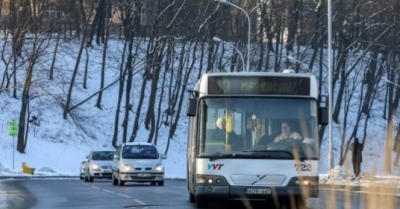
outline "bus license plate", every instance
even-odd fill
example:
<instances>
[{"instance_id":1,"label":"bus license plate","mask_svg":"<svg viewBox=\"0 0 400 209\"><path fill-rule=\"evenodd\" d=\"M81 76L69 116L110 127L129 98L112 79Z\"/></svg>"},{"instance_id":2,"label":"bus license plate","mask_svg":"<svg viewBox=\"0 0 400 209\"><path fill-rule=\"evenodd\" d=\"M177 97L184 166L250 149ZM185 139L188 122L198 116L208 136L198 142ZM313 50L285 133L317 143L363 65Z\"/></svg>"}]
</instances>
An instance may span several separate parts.
<instances>
[{"instance_id":1,"label":"bus license plate","mask_svg":"<svg viewBox=\"0 0 400 209\"><path fill-rule=\"evenodd\" d=\"M271 189L269 188L247 188L246 190L246 194L271 194Z\"/></svg>"}]
</instances>

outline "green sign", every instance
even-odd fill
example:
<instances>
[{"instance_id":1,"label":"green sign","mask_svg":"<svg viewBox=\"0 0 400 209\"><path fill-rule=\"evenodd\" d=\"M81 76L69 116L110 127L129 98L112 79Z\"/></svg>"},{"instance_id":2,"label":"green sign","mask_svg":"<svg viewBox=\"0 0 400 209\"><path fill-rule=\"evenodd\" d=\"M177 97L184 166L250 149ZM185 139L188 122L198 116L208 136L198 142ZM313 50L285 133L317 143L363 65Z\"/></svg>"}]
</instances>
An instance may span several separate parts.
<instances>
[{"instance_id":1,"label":"green sign","mask_svg":"<svg viewBox=\"0 0 400 209\"><path fill-rule=\"evenodd\" d=\"M9 136L17 136L18 132L18 123L15 121L10 121L8 125L9 129Z\"/></svg>"}]
</instances>

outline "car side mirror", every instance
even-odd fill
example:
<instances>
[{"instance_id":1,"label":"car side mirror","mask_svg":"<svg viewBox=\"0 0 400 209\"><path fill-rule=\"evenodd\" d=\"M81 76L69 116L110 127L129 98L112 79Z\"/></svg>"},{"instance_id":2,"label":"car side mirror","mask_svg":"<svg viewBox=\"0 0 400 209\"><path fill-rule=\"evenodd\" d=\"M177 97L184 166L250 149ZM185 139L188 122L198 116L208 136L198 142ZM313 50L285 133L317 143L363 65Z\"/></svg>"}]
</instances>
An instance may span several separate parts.
<instances>
[{"instance_id":1,"label":"car side mirror","mask_svg":"<svg viewBox=\"0 0 400 209\"><path fill-rule=\"evenodd\" d=\"M168 157L164 154L160 154L161 159L166 159Z\"/></svg>"},{"instance_id":2,"label":"car side mirror","mask_svg":"<svg viewBox=\"0 0 400 209\"><path fill-rule=\"evenodd\" d=\"M115 160L119 160L121 158L117 155L113 155L113 159Z\"/></svg>"}]
</instances>

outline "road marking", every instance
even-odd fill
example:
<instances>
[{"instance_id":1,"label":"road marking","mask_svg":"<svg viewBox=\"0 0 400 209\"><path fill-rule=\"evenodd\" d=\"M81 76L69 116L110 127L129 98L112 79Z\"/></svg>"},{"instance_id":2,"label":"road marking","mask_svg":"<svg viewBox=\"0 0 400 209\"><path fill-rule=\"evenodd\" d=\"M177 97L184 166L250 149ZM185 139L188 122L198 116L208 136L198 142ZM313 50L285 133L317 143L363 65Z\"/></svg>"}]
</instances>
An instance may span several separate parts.
<instances>
[{"instance_id":1,"label":"road marking","mask_svg":"<svg viewBox=\"0 0 400 209\"><path fill-rule=\"evenodd\" d=\"M133 197L126 195L125 195L121 193L117 193L113 191L109 190L101 189L102 188L95 186L91 185L89 186L95 189L101 190L108 193L116 194L123 197L130 199ZM148 205L142 201L138 199L133 199L134 201L143 206L144 206ZM148 207L144 207L141 209L148 209Z\"/></svg>"},{"instance_id":2,"label":"road marking","mask_svg":"<svg viewBox=\"0 0 400 209\"><path fill-rule=\"evenodd\" d=\"M115 193L123 197L131 199L129 198L133 198L131 197L130 196L119 193Z\"/></svg>"},{"instance_id":3,"label":"road marking","mask_svg":"<svg viewBox=\"0 0 400 209\"><path fill-rule=\"evenodd\" d=\"M141 205L147 205L147 204L137 199L135 199L133 200Z\"/></svg>"},{"instance_id":4,"label":"road marking","mask_svg":"<svg viewBox=\"0 0 400 209\"><path fill-rule=\"evenodd\" d=\"M113 193L114 194L116 192L109 190L103 190L104 192Z\"/></svg>"},{"instance_id":5,"label":"road marking","mask_svg":"<svg viewBox=\"0 0 400 209\"><path fill-rule=\"evenodd\" d=\"M143 206L145 206L141 209L148 209L148 207L146 207L147 204L137 199L134 199L134 201L138 203Z\"/></svg>"}]
</instances>

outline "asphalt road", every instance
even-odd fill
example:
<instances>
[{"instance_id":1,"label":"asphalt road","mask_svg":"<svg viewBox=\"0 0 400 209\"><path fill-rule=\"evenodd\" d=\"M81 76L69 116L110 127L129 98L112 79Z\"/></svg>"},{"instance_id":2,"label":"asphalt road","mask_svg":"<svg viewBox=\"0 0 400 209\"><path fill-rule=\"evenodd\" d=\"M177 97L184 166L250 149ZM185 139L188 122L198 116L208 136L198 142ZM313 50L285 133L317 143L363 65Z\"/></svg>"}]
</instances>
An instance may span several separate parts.
<instances>
[{"instance_id":1,"label":"asphalt road","mask_svg":"<svg viewBox=\"0 0 400 209\"><path fill-rule=\"evenodd\" d=\"M27 180L13 180L1 181L5 188L9 206L7 209L110 209L118 208L151 209L165 208L184 209L192 209L196 208L195 204L189 202L185 181L181 180L166 180L164 186L152 186L148 184L128 183L124 186L113 186L109 180L96 180L90 183L75 179L31 179ZM400 202L398 198L392 194L385 194L385 192L374 189L366 192L324 188L320 190L320 197L307 200L307 209L374 209L378 208L387 209L400 209ZM213 203L210 208L241 208L245 209L264 208L282 208L266 204L264 200L250 203L246 201L227 201Z\"/></svg>"}]
</instances>

